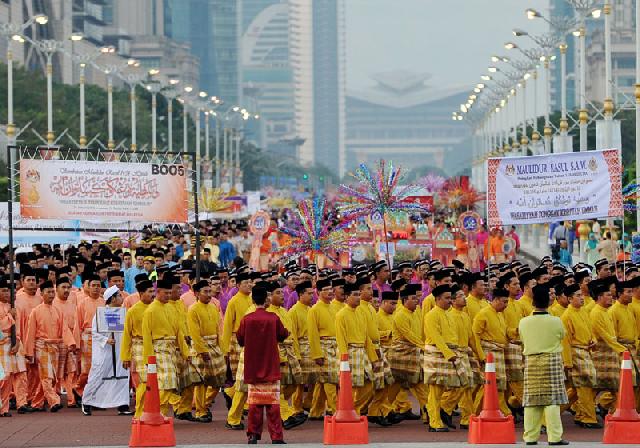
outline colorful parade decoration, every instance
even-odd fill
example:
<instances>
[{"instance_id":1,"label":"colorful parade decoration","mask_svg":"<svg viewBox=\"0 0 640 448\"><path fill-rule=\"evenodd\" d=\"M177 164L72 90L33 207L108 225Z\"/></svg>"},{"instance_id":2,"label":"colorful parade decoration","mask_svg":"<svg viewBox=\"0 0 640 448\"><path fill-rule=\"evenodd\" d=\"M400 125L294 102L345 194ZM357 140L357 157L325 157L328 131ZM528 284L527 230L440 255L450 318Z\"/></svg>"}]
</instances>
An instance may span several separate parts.
<instances>
[{"instance_id":1,"label":"colorful parade decoration","mask_svg":"<svg viewBox=\"0 0 640 448\"><path fill-rule=\"evenodd\" d=\"M422 204L415 202L410 202L406 199L417 193L421 187L413 185L399 186L402 170L394 166L392 161L388 163L384 160L379 160L377 171L372 173L364 163L352 175L359 183L355 186L341 185L340 190L344 197L338 204L338 209L345 220L354 220L360 217L380 216L382 220L386 250L387 263L391 265L389 257L389 247L386 214L396 212L419 213L426 213L430 212Z\"/></svg>"},{"instance_id":2,"label":"colorful parade decoration","mask_svg":"<svg viewBox=\"0 0 640 448\"><path fill-rule=\"evenodd\" d=\"M345 231L351 222L345 220L341 221L337 220L334 211L328 209L326 200L322 198L315 198L311 200L306 200L299 203L292 225L278 230L293 238L292 243L277 252L283 258L293 259L306 255L311 259L317 259L319 255L325 256L337 263L331 252L349 250L350 246L350 235Z\"/></svg>"}]
</instances>

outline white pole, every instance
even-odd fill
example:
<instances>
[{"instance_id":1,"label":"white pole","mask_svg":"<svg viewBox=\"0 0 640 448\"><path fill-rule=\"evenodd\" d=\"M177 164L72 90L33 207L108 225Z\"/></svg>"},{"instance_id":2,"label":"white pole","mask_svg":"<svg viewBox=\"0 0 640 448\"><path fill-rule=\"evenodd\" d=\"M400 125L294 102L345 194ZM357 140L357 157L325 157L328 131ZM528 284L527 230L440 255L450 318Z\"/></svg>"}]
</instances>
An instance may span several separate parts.
<instances>
[{"instance_id":1,"label":"white pole","mask_svg":"<svg viewBox=\"0 0 640 448\"><path fill-rule=\"evenodd\" d=\"M195 125L196 129L195 138L195 144L196 156L197 160L201 160L201 146L200 137L201 133L200 124L200 116L201 114L200 107L196 106L195 109L196 116L195 119Z\"/></svg>"},{"instance_id":2,"label":"white pole","mask_svg":"<svg viewBox=\"0 0 640 448\"><path fill-rule=\"evenodd\" d=\"M157 121L157 95L155 91L152 94L152 135L151 134L152 140L152 151L157 151L156 123Z\"/></svg>"},{"instance_id":3,"label":"white pole","mask_svg":"<svg viewBox=\"0 0 640 448\"><path fill-rule=\"evenodd\" d=\"M80 67L79 91L80 95L80 132L79 143L81 148L85 148L87 143L85 123L86 119L85 114L85 64L81 62Z\"/></svg>"},{"instance_id":4,"label":"white pole","mask_svg":"<svg viewBox=\"0 0 640 448\"><path fill-rule=\"evenodd\" d=\"M137 147L137 143L136 120L136 98L135 89L136 85L132 84L130 87L130 95L131 117L131 150L136 152Z\"/></svg>"},{"instance_id":5,"label":"white pole","mask_svg":"<svg viewBox=\"0 0 640 448\"><path fill-rule=\"evenodd\" d=\"M47 81L47 138L47 142L50 147L53 143L54 139L53 126L52 107L53 109L52 100L52 74L53 70L52 63L52 54L48 52L46 55L47 57L46 71Z\"/></svg>"},{"instance_id":6,"label":"white pole","mask_svg":"<svg viewBox=\"0 0 640 448\"><path fill-rule=\"evenodd\" d=\"M233 187L234 185L234 179L235 175L234 168L234 137L235 129L230 127L229 132L229 141L228 145L229 149L229 164L230 182L230 186Z\"/></svg>"},{"instance_id":7,"label":"white pole","mask_svg":"<svg viewBox=\"0 0 640 448\"><path fill-rule=\"evenodd\" d=\"M7 133L10 141L14 134L13 111L13 62L12 53L9 49L7 52L7 78L8 82L7 103L8 108ZM11 40L10 39L8 44L9 48L11 44Z\"/></svg>"},{"instance_id":8,"label":"white pole","mask_svg":"<svg viewBox=\"0 0 640 448\"><path fill-rule=\"evenodd\" d=\"M168 151L172 153L173 147L173 129L172 122L173 100L172 98L168 98L168 107L167 112L168 126Z\"/></svg>"},{"instance_id":9,"label":"white pole","mask_svg":"<svg viewBox=\"0 0 640 448\"><path fill-rule=\"evenodd\" d=\"M526 80L522 80L522 105L523 109L522 114L523 112L522 119L522 132L521 145L522 155L526 156L527 154L528 141L527 130L527 125L526 102Z\"/></svg>"},{"instance_id":10,"label":"white pole","mask_svg":"<svg viewBox=\"0 0 640 448\"><path fill-rule=\"evenodd\" d=\"M213 170L213 166L212 159L210 152L210 147L209 138L210 134L209 123L209 112L205 112L205 151L208 165L210 170ZM210 172L210 178L212 178L213 174L214 173Z\"/></svg>"},{"instance_id":11,"label":"white pole","mask_svg":"<svg viewBox=\"0 0 640 448\"><path fill-rule=\"evenodd\" d=\"M605 25L605 89L604 112L605 121L604 144L605 148L611 148L613 143L612 126L614 103L611 90L612 80L611 44L611 13L612 7L610 0L606 0L603 8Z\"/></svg>"},{"instance_id":12,"label":"white pole","mask_svg":"<svg viewBox=\"0 0 640 448\"><path fill-rule=\"evenodd\" d=\"M187 103L185 100L183 103L183 150L184 152L188 151L188 146L187 125Z\"/></svg>"},{"instance_id":13,"label":"white pole","mask_svg":"<svg viewBox=\"0 0 640 448\"><path fill-rule=\"evenodd\" d=\"M583 17L581 25L579 38L580 46L580 114L579 112L580 148L581 153L588 150L587 132L588 120L588 112L586 108L586 31L585 20Z\"/></svg>"},{"instance_id":14,"label":"white pole","mask_svg":"<svg viewBox=\"0 0 640 448\"><path fill-rule=\"evenodd\" d=\"M113 97L112 99L113 85L112 74L109 74L107 82L108 104L108 149L115 149L115 144L113 134Z\"/></svg>"},{"instance_id":15,"label":"white pole","mask_svg":"<svg viewBox=\"0 0 640 448\"><path fill-rule=\"evenodd\" d=\"M220 180L221 182L220 175L221 166L220 159L220 155L219 132L219 123L218 118L216 115L215 126L215 156L216 164L215 162L216 172L216 188L220 188Z\"/></svg>"},{"instance_id":16,"label":"white pole","mask_svg":"<svg viewBox=\"0 0 640 448\"><path fill-rule=\"evenodd\" d=\"M567 109L567 96L566 63L566 59L567 43L560 44L561 72L560 76L561 78L561 118L560 127L561 135L566 136L568 132ZM563 148L565 151L569 148Z\"/></svg>"},{"instance_id":17,"label":"white pole","mask_svg":"<svg viewBox=\"0 0 640 448\"><path fill-rule=\"evenodd\" d=\"M543 132L544 136L545 154L552 154L552 135L553 133L550 122L550 110L551 94L551 90L550 77L551 79L550 62L549 57L546 57L544 63L545 89L545 102L544 100L545 108L545 127Z\"/></svg>"}]
</instances>

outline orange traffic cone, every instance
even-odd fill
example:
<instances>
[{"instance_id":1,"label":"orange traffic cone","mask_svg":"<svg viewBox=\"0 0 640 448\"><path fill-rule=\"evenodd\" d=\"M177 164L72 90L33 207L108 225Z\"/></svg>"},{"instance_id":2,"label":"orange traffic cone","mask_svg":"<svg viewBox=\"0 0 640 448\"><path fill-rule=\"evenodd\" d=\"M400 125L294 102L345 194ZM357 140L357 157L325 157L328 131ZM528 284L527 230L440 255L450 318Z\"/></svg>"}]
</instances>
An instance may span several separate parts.
<instances>
[{"instance_id":1,"label":"orange traffic cone","mask_svg":"<svg viewBox=\"0 0 640 448\"><path fill-rule=\"evenodd\" d=\"M630 352L626 350L623 355L617 405L615 414L605 416L605 426L604 430L603 443L608 444L640 444L640 417L635 408L633 384L633 367Z\"/></svg>"},{"instance_id":2,"label":"orange traffic cone","mask_svg":"<svg viewBox=\"0 0 640 448\"><path fill-rule=\"evenodd\" d=\"M335 415L325 417L324 424L324 434L323 443L327 445L345 445L368 444L368 422L366 416L358 416L354 407L352 392L352 384L348 354L342 354L340 365L339 391L337 401L337 407Z\"/></svg>"},{"instance_id":3,"label":"orange traffic cone","mask_svg":"<svg viewBox=\"0 0 640 448\"><path fill-rule=\"evenodd\" d=\"M129 447L171 447L176 446L176 441L173 424L173 418L168 418L163 416L160 411L160 404L156 365L156 356L149 356L147 367L147 376L146 391L144 399L144 409L143 414L139 420L134 418L132 421L132 431L129 443Z\"/></svg>"},{"instance_id":4,"label":"orange traffic cone","mask_svg":"<svg viewBox=\"0 0 640 448\"><path fill-rule=\"evenodd\" d=\"M513 416L506 416L500 411L499 407L495 365L493 353L487 353L485 368L485 381L483 403L483 408L479 416L471 415L469 424L468 443L473 444L515 444L516 440Z\"/></svg>"}]
</instances>

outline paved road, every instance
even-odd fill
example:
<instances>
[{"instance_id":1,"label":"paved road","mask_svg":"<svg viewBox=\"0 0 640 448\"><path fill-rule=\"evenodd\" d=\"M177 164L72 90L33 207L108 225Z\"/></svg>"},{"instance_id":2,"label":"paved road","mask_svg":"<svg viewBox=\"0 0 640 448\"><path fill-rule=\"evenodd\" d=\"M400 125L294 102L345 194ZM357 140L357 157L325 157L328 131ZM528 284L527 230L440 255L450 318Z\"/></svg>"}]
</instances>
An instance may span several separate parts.
<instances>
[{"instance_id":1,"label":"paved road","mask_svg":"<svg viewBox=\"0 0 640 448\"><path fill-rule=\"evenodd\" d=\"M34 447L127 446L130 434L130 417L119 417L114 410L96 412L90 417L83 416L78 409L64 409L56 414L42 414L20 415L14 414L13 418L0 418L0 448ZM429 433L420 421L410 421L388 428L370 426L369 435L371 444L394 443L432 443L436 446L459 446L467 440L467 431L459 430L442 434ZM246 440L244 432L224 429L226 411L219 402L214 407L214 422L210 424L202 424L180 421L175 422L175 430L177 443L184 446L210 444L245 444ZM285 440L290 444L304 444L308 448L312 444L322 444L323 428L322 422L308 422L301 426L285 432ZM584 430L573 425L571 414L564 414L565 438L572 441L597 443L602 440L602 430ZM517 426L518 441L523 427ZM407 445L407 448L417 448L417 445ZM268 435L265 431L264 437L268 444Z\"/></svg>"}]
</instances>

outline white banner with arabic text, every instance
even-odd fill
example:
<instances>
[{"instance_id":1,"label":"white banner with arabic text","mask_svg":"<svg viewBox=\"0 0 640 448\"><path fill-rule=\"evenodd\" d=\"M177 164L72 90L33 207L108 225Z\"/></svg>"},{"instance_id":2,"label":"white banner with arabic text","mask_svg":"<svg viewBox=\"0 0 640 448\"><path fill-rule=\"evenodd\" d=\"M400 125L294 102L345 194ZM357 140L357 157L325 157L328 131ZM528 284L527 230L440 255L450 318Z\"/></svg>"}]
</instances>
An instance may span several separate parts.
<instances>
[{"instance_id":1,"label":"white banner with arabic text","mask_svg":"<svg viewBox=\"0 0 640 448\"><path fill-rule=\"evenodd\" d=\"M539 223L568 220L589 219L623 216L623 203L621 189L621 169L618 149L521 157L493 158L488 160L488 220L490 226Z\"/></svg>"}]
</instances>

